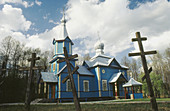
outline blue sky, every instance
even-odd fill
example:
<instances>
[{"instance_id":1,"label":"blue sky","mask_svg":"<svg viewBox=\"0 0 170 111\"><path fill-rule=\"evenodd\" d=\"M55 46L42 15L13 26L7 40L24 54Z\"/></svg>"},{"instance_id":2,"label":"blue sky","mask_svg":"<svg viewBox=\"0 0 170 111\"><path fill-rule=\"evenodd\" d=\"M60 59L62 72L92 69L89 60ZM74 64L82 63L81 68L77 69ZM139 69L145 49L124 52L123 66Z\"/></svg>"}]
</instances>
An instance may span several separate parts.
<instances>
[{"instance_id":1,"label":"blue sky","mask_svg":"<svg viewBox=\"0 0 170 111\"><path fill-rule=\"evenodd\" d=\"M67 30L70 37L74 43L73 52L78 54L82 56L86 53L90 53L90 57L95 55L94 45L99 39L97 32L99 32L100 39L105 45L105 54L110 56L114 56L120 61L121 58L129 53L129 52L138 51L138 45L131 43L131 38L135 36L135 31L140 31L144 36L148 36L149 41L145 43L145 47L149 50L156 49L163 52L166 47L170 47L170 37L167 36L170 34L170 25L169 21L170 17L170 3L166 0L118 0L120 1L110 0L1 0L0 3L0 41L7 36L12 36L18 40L25 43L27 47L40 48L43 50L52 50L52 38L59 38L60 34L60 20L62 17L62 13L63 7L65 8L66 18L68 20L67 25Z\"/></svg>"}]
</instances>

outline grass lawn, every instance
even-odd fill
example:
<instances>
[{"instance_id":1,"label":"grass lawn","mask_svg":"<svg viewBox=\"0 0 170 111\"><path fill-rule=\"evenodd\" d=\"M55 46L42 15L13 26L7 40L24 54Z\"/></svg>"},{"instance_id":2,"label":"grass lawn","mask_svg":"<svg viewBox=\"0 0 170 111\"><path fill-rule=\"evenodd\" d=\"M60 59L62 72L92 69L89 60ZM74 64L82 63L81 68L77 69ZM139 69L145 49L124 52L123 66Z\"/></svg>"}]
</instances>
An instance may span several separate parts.
<instances>
[{"instance_id":1,"label":"grass lawn","mask_svg":"<svg viewBox=\"0 0 170 111\"><path fill-rule=\"evenodd\" d=\"M150 99L149 98L143 98L143 99L127 99L127 100L122 100L121 98L120 100L113 100L113 101L111 101L111 102L133 102L133 101L135 102L135 101L150 101ZM170 101L170 98L156 98L156 101ZM109 102L110 102L110 101Z\"/></svg>"},{"instance_id":2,"label":"grass lawn","mask_svg":"<svg viewBox=\"0 0 170 111\"><path fill-rule=\"evenodd\" d=\"M143 103L127 104L129 102L142 101L150 101L150 99L146 98L142 99L140 99L130 100L131 99L125 100L121 100L105 101L98 103L85 104L81 104L82 111L151 111L151 105L148 103ZM75 108L73 104L65 105L67 104L60 104L56 105L31 105L31 111L75 111ZM25 111L25 106L23 105L12 105L8 106L0 106L0 111ZM166 103L158 103L158 107L159 111L170 111L170 102ZM157 98L157 101L170 101L170 98ZM116 102L127 102L127 103L115 104L113 103Z\"/></svg>"},{"instance_id":3,"label":"grass lawn","mask_svg":"<svg viewBox=\"0 0 170 111\"><path fill-rule=\"evenodd\" d=\"M144 104L145 103L135 104L105 104L99 103L101 104L83 104L81 105L82 111L151 111L151 105L146 103ZM31 111L75 111L75 109L74 105L64 105L58 104L60 105L32 105L31 107ZM22 105L17 105L13 106L0 106L0 111L25 111L24 106ZM158 103L158 105L159 111L170 111L170 103Z\"/></svg>"}]
</instances>

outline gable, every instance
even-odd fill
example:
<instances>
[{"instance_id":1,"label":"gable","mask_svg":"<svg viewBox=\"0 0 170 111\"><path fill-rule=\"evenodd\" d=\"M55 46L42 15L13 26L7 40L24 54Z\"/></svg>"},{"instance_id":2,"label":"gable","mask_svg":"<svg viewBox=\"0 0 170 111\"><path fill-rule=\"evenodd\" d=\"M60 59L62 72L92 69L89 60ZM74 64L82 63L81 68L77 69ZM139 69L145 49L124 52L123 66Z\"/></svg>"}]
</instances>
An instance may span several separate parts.
<instances>
[{"instance_id":1,"label":"gable","mask_svg":"<svg viewBox=\"0 0 170 111\"><path fill-rule=\"evenodd\" d=\"M74 44L68 36L65 38L66 43L67 42L71 42L72 45L74 45Z\"/></svg>"},{"instance_id":2,"label":"gable","mask_svg":"<svg viewBox=\"0 0 170 111\"><path fill-rule=\"evenodd\" d=\"M110 62L109 66L117 67L121 68L120 64L119 64L115 58Z\"/></svg>"},{"instance_id":3,"label":"gable","mask_svg":"<svg viewBox=\"0 0 170 111\"><path fill-rule=\"evenodd\" d=\"M82 67L83 66L85 66L87 69L89 67L86 62L87 61L83 61Z\"/></svg>"}]
</instances>

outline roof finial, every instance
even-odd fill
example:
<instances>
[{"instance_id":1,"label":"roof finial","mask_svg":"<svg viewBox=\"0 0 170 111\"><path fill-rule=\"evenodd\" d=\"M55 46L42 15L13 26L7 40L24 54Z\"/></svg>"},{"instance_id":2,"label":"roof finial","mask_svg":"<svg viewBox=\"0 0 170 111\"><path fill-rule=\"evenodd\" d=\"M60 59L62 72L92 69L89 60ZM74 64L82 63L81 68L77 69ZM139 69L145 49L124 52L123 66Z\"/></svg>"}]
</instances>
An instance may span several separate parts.
<instances>
[{"instance_id":1,"label":"roof finial","mask_svg":"<svg viewBox=\"0 0 170 111\"><path fill-rule=\"evenodd\" d=\"M61 19L61 23L64 23L64 26L66 22L65 17L65 10L63 6L63 18Z\"/></svg>"},{"instance_id":2,"label":"roof finial","mask_svg":"<svg viewBox=\"0 0 170 111\"><path fill-rule=\"evenodd\" d=\"M99 35L99 31L97 31L99 41L98 39L98 41L95 45L96 55L103 54L104 54L103 48L104 50L104 45L101 41Z\"/></svg>"},{"instance_id":3,"label":"roof finial","mask_svg":"<svg viewBox=\"0 0 170 111\"><path fill-rule=\"evenodd\" d=\"M101 42L100 36L99 35L99 31L97 31L97 35L98 35L99 42Z\"/></svg>"},{"instance_id":4,"label":"roof finial","mask_svg":"<svg viewBox=\"0 0 170 111\"><path fill-rule=\"evenodd\" d=\"M65 18L65 11L63 6L63 16L61 20L62 29L61 36L60 38L65 39L68 35L66 28L66 22L67 22Z\"/></svg>"}]
</instances>

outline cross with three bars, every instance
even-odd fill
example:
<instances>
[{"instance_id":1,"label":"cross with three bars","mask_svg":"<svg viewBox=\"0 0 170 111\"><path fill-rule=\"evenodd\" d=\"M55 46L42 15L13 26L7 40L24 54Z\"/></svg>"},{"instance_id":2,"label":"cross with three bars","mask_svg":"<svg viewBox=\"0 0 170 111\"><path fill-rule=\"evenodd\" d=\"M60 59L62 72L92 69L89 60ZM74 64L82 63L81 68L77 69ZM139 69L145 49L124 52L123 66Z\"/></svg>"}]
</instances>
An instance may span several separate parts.
<instances>
[{"instance_id":1,"label":"cross with three bars","mask_svg":"<svg viewBox=\"0 0 170 111\"><path fill-rule=\"evenodd\" d=\"M142 41L148 40L146 39L148 38L144 37L141 38L140 32L136 32L136 38L132 38L132 42L133 42L137 41L139 46L140 52L136 53L129 53L129 56L141 56L143 68L145 73L145 75L142 79L143 81L146 77L146 80L148 88L150 95L150 101L152 105L152 110L154 111L158 111L158 108L156 100L154 96L154 94L150 78L149 74L152 70L152 66L148 71L148 68L147 63L145 55L154 54L158 53L155 51L150 51L144 52L143 45L142 46Z\"/></svg>"},{"instance_id":2,"label":"cross with three bars","mask_svg":"<svg viewBox=\"0 0 170 111\"><path fill-rule=\"evenodd\" d=\"M31 62L30 69L30 74L28 78L28 80L26 92L26 96L25 101L26 109L29 110L30 110L30 109L31 95L30 97L31 87L32 81L34 76L33 69L35 66L36 59L37 60L41 59L39 58L41 57L36 57L36 53L32 53L32 58L28 59L29 62Z\"/></svg>"},{"instance_id":3,"label":"cross with three bars","mask_svg":"<svg viewBox=\"0 0 170 111\"><path fill-rule=\"evenodd\" d=\"M64 50L64 54L65 58L57 61L57 63L66 62L68 71L68 76L67 77L63 79L62 83L65 83L69 78L71 82L72 93L73 93L74 104L75 104L76 111L81 111L80 103L78 99L75 86L74 82L73 75L78 69L79 67L78 66L73 69L73 71L71 71L71 65L69 60L73 59L79 56L76 54L68 57L68 54L65 46L63 49Z\"/></svg>"}]
</instances>

